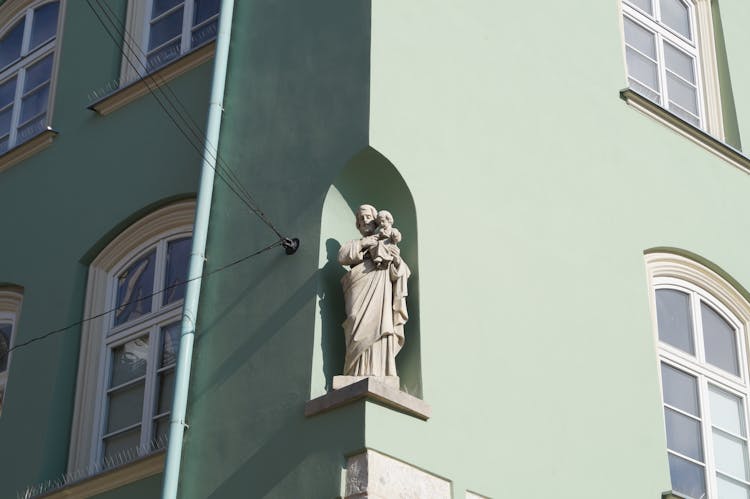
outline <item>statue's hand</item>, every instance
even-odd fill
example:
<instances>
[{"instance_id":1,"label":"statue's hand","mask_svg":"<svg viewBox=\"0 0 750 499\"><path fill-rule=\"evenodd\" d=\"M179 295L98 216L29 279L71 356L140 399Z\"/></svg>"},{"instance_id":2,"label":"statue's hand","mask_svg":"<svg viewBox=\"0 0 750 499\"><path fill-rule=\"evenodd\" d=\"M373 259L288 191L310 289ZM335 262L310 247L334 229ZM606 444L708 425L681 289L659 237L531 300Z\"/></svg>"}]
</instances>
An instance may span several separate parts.
<instances>
[{"instance_id":1,"label":"statue's hand","mask_svg":"<svg viewBox=\"0 0 750 499\"><path fill-rule=\"evenodd\" d=\"M361 243L364 248L368 248L376 246L378 242L377 236L374 236L370 235L372 236L367 236L362 238Z\"/></svg>"}]
</instances>

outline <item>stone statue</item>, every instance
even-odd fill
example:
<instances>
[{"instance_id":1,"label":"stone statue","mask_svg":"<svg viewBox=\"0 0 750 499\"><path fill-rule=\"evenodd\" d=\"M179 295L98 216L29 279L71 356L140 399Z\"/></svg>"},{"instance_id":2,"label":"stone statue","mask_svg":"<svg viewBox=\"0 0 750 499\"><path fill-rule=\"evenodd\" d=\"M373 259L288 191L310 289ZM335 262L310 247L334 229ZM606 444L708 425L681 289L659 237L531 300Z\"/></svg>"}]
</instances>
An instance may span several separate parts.
<instances>
[{"instance_id":1,"label":"stone statue","mask_svg":"<svg viewBox=\"0 0 750 499\"><path fill-rule=\"evenodd\" d=\"M395 359L404 342L404 324L409 320L406 307L407 285L410 271L406 263L401 259L398 244L402 238L401 234L393 225L393 216L387 211L378 212L372 205L361 205L356 212L356 226L362 237L343 244L338 255L339 264L351 266L350 271L341 279L345 301L346 319L343 324L346 344L344 376L334 377L334 389L350 384L362 377L382 377L385 383L398 388L398 381Z\"/></svg>"}]
</instances>

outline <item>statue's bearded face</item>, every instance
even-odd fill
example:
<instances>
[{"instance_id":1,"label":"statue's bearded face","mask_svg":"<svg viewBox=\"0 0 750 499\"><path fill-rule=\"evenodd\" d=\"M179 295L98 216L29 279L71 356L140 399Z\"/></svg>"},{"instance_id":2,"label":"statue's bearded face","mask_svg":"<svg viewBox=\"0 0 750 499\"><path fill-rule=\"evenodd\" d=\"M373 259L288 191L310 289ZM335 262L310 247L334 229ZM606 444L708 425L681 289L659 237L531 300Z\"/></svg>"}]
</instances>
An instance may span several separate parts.
<instances>
[{"instance_id":1,"label":"statue's bearded face","mask_svg":"<svg viewBox=\"0 0 750 499\"><path fill-rule=\"evenodd\" d=\"M374 216L370 210L360 210L357 214L357 227L362 235L369 235L373 232L374 228Z\"/></svg>"}]
</instances>

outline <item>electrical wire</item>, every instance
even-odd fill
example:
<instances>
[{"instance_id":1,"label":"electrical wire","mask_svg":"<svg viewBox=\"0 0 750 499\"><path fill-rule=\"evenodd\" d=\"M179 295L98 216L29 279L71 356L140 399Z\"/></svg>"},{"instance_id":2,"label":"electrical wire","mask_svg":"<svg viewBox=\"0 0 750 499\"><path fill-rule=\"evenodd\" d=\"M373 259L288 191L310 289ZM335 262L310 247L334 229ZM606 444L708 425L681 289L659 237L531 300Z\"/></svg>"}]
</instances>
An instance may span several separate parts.
<instances>
[{"instance_id":1,"label":"electrical wire","mask_svg":"<svg viewBox=\"0 0 750 499\"><path fill-rule=\"evenodd\" d=\"M154 297L172 289L192 281L205 278L241 263L261 254L277 246L282 246L284 239L281 239L255 252L233 261L193 278L183 280L139 298L119 305L103 312L90 316L69 324L63 327L49 331L41 335L15 345L9 349L6 355L16 350L45 339L54 335L59 334L90 321L103 317L114 312L119 309Z\"/></svg>"},{"instance_id":2,"label":"electrical wire","mask_svg":"<svg viewBox=\"0 0 750 499\"><path fill-rule=\"evenodd\" d=\"M145 62L145 53L125 30L119 31L117 22L112 17L122 22L109 7L103 7L99 0L94 0L101 10L101 14L92 5L91 0L87 0L87 4L103 28L115 45L119 46L118 38L113 34L102 16L106 17L126 46L123 56L128 64L135 72L166 115L192 147L202 158L205 154L216 161L216 165L210 165L217 175L238 198L264 223L280 238L285 238L259 207L257 202L242 184L232 169L205 142L205 135L187 112L181 112L178 108L176 102L186 111L186 108L168 84L159 84L148 71ZM134 52L140 53L143 57L136 58L143 71L139 69L128 54ZM177 117L189 128L193 139L178 121ZM171 93L172 98L167 95L164 87ZM195 143L195 139L202 141L200 146ZM165 101L173 111L168 109Z\"/></svg>"}]
</instances>

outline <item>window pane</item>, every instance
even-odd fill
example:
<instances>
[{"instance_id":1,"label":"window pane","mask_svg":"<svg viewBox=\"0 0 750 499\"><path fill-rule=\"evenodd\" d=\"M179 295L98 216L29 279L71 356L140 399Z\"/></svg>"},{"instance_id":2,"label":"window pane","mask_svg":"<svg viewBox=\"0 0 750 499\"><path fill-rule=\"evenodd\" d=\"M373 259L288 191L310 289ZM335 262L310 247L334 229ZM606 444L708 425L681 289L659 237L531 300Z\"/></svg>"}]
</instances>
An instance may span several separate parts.
<instances>
[{"instance_id":1,"label":"window pane","mask_svg":"<svg viewBox=\"0 0 750 499\"><path fill-rule=\"evenodd\" d=\"M153 434L154 435L155 447L157 449L165 447L168 438L169 430L169 416L165 416L155 420Z\"/></svg>"},{"instance_id":2,"label":"window pane","mask_svg":"<svg viewBox=\"0 0 750 499\"><path fill-rule=\"evenodd\" d=\"M690 16L688 7L680 0L660 0L661 12L661 18L662 22L687 38L692 40L690 25Z\"/></svg>"},{"instance_id":3,"label":"window pane","mask_svg":"<svg viewBox=\"0 0 750 499\"><path fill-rule=\"evenodd\" d=\"M729 436L718 430L714 430L713 435L716 466L719 471L737 478L748 480L747 467L748 463L747 446L745 442L734 437Z\"/></svg>"},{"instance_id":4,"label":"window pane","mask_svg":"<svg viewBox=\"0 0 750 499\"><path fill-rule=\"evenodd\" d=\"M721 429L739 436L746 437L742 399L732 394L718 388L709 384L709 401L712 424Z\"/></svg>"},{"instance_id":5,"label":"window pane","mask_svg":"<svg viewBox=\"0 0 750 499\"><path fill-rule=\"evenodd\" d=\"M689 295L679 291L668 289L660 289L656 291L657 317L659 339L688 353L694 354L692 319L690 315Z\"/></svg>"},{"instance_id":6,"label":"window pane","mask_svg":"<svg viewBox=\"0 0 750 499\"><path fill-rule=\"evenodd\" d=\"M171 241L167 245L167 253L166 272L164 285L163 302L164 305L183 299L186 287L185 280L187 276L192 239L188 237Z\"/></svg>"},{"instance_id":7,"label":"window pane","mask_svg":"<svg viewBox=\"0 0 750 499\"><path fill-rule=\"evenodd\" d=\"M0 108L2 108L13 102L15 98L16 83L17 81L16 77L13 77L0 85Z\"/></svg>"},{"instance_id":8,"label":"window pane","mask_svg":"<svg viewBox=\"0 0 750 499\"><path fill-rule=\"evenodd\" d=\"M671 450L699 461L703 461L702 436L700 420L696 420L665 407L665 418L668 448Z\"/></svg>"},{"instance_id":9,"label":"window pane","mask_svg":"<svg viewBox=\"0 0 750 499\"><path fill-rule=\"evenodd\" d=\"M695 85L694 62L693 57L678 49L665 41L664 46L664 51L666 67L670 70Z\"/></svg>"},{"instance_id":10,"label":"window pane","mask_svg":"<svg viewBox=\"0 0 750 499\"><path fill-rule=\"evenodd\" d=\"M203 44L216 38L217 34L218 24L217 26L218 21L213 21L208 23L193 31L191 35L191 48L196 48Z\"/></svg>"},{"instance_id":11,"label":"window pane","mask_svg":"<svg viewBox=\"0 0 750 499\"><path fill-rule=\"evenodd\" d=\"M645 86L640 84L631 78L628 78L629 88L635 91L641 95L658 104L661 104L661 99L659 94Z\"/></svg>"},{"instance_id":12,"label":"window pane","mask_svg":"<svg viewBox=\"0 0 750 499\"><path fill-rule=\"evenodd\" d=\"M693 498L705 498L706 489L704 471L704 467L671 454L668 457L672 486L675 491L689 496Z\"/></svg>"},{"instance_id":13,"label":"window pane","mask_svg":"<svg viewBox=\"0 0 750 499\"><path fill-rule=\"evenodd\" d=\"M26 93L38 86L50 80L51 78L53 58L51 54L29 68L27 68L23 92Z\"/></svg>"},{"instance_id":14,"label":"window pane","mask_svg":"<svg viewBox=\"0 0 750 499\"><path fill-rule=\"evenodd\" d=\"M20 57L22 40L23 39L24 21L22 20L11 29L0 42L0 68L3 68Z\"/></svg>"},{"instance_id":15,"label":"window pane","mask_svg":"<svg viewBox=\"0 0 750 499\"><path fill-rule=\"evenodd\" d=\"M697 117L681 108L677 104L676 106L671 100L668 108L671 112L687 122L697 127L700 127L700 121Z\"/></svg>"},{"instance_id":16,"label":"window pane","mask_svg":"<svg viewBox=\"0 0 750 499\"><path fill-rule=\"evenodd\" d=\"M662 363L661 368L663 391L664 403L670 405L695 416L700 418L700 413L697 388L697 379L693 376L667 365Z\"/></svg>"},{"instance_id":17,"label":"window pane","mask_svg":"<svg viewBox=\"0 0 750 499\"><path fill-rule=\"evenodd\" d=\"M143 405L144 390L145 382L138 382L138 383L110 393L109 396L109 408L107 420L106 431L108 433L130 426L141 421Z\"/></svg>"},{"instance_id":18,"label":"window pane","mask_svg":"<svg viewBox=\"0 0 750 499\"><path fill-rule=\"evenodd\" d=\"M706 353L706 361L713 365L733 374L739 376L739 369L735 330L715 311L701 301L701 309L704 338L704 342Z\"/></svg>"},{"instance_id":19,"label":"window pane","mask_svg":"<svg viewBox=\"0 0 750 499\"><path fill-rule=\"evenodd\" d=\"M10 132L10 128L12 113L12 108L8 108L7 110L0 113L0 137L4 137Z\"/></svg>"},{"instance_id":20,"label":"window pane","mask_svg":"<svg viewBox=\"0 0 750 499\"><path fill-rule=\"evenodd\" d=\"M153 0L153 3L151 19L157 17L161 14L165 12L176 5L184 3L184 0Z\"/></svg>"},{"instance_id":21,"label":"window pane","mask_svg":"<svg viewBox=\"0 0 750 499\"><path fill-rule=\"evenodd\" d=\"M160 67L179 57L181 53L181 43L179 40L174 43L162 48L148 56L147 61L147 67L149 71L151 71Z\"/></svg>"},{"instance_id":22,"label":"window pane","mask_svg":"<svg viewBox=\"0 0 750 499\"><path fill-rule=\"evenodd\" d=\"M174 392L175 373L174 368L159 374L159 389L158 404L156 414L160 414L171 411Z\"/></svg>"},{"instance_id":23,"label":"window pane","mask_svg":"<svg viewBox=\"0 0 750 499\"><path fill-rule=\"evenodd\" d=\"M50 85L46 84L38 90L30 94L22 99L19 123L24 124L33 117L46 112Z\"/></svg>"},{"instance_id":24,"label":"window pane","mask_svg":"<svg viewBox=\"0 0 750 499\"><path fill-rule=\"evenodd\" d=\"M628 75L632 77L641 83L646 85L653 90L658 90L658 76L656 64L638 53L629 47L626 47L626 54Z\"/></svg>"},{"instance_id":25,"label":"window pane","mask_svg":"<svg viewBox=\"0 0 750 499\"><path fill-rule=\"evenodd\" d=\"M3 139L0 139L0 154L7 152L7 151L9 147L9 140L7 137Z\"/></svg>"},{"instance_id":26,"label":"window pane","mask_svg":"<svg viewBox=\"0 0 750 499\"><path fill-rule=\"evenodd\" d=\"M37 135L46 129L46 113L45 113L32 120L27 124L18 129L16 140L16 144L21 143Z\"/></svg>"},{"instance_id":27,"label":"window pane","mask_svg":"<svg viewBox=\"0 0 750 499\"><path fill-rule=\"evenodd\" d=\"M151 50L180 35L182 31L183 8L181 8L168 15L151 25L150 29L148 50Z\"/></svg>"},{"instance_id":28,"label":"window pane","mask_svg":"<svg viewBox=\"0 0 750 499\"><path fill-rule=\"evenodd\" d=\"M750 494L748 494L748 487L746 486L717 475L718 495L720 499L750 499Z\"/></svg>"},{"instance_id":29,"label":"window pane","mask_svg":"<svg viewBox=\"0 0 750 499\"><path fill-rule=\"evenodd\" d=\"M119 454L128 450L134 449L138 447L140 443L140 427L111 437L104 440L104 455L105 459L113 459Z\"/></svg>"},{"instance_id":30,"label":"window pane","mask_svg":"<svg viewBox=\"0 0 750 499\"><path fill-rule=\"evenodd\" d=\"M181 322L176 322L163 328L162 329L162 338L160 367L164 367L175 364L178 352L180 339L181 326Z\"/></svg>"},{"instance_id":31,"label":"window pane","mask_svg":"<svg viewBox=\"0 0 750 499\"><path fill-rule=\"evenodd\" d=\"M639 51L655 60L656 60L656 54L655 35L651 32L626 17L624 19L624 30L626 43Z\"/></svg>"},{"instance_id":32,"label":"window pane","mask_svg":"<svg viewBox=\"0 0 750 499\"><path fill-rule=\"evenodd\" d=\"M220 1L218 0L196 0L194 8L194 16L192 26L195 26L215 15L219 13Z\"/></svg>"},{"instance_id":33,"label":"window pane","mask_svg":"<svg viewBox=\"0 0 750 499\"><path fill-rule=\"evenodd\" d=\"M115 317L115 325L137 318L151 311L151 300L148 296L152 294L154 290L155 249L140 258L118 276L116 308Z\"/></svg>"},{"instance_id":34,"label":"window pane","mask_svg":"<svg viewBox=\"0 0 750 499\"><path fill-rule=\"evenodd\" d=\"M147 366L148 352L148 335L143 337L130 341L112 350L112 373L109 387L115 387L131 380L145 375Z\"/></svg>"},{"instance_id":35,"label":"window pane","mask_svg":"<svg viewBox=\"0 0 750 499\"><path fill-rule=\"evenodd\" d=\"M672 74L671 72L667 71L667 85L669 100L696 115L698 114L697 89Z\"/></svg>"},{"instance_id":36,"label":"window pane","mask_svg":"<svg viewBox=\"0 0 750 499\"><path fill-rule=\"evenodd\" d=\"M31 34L30 51L55 36L56 33L59 7L59 2L54 2L43 5L34 11Z\"/></svg>"},{"instance_id":37,"label":"window pane","mask_svg":"<svg viewBox=\"0 0 750 499\"><path fill-rule=\"evenodd\" d=\"M12 330L12 324L8 323L0 323L0 373L1 373L7 370L8 360L8 355L10 347L11 338Z\"/></svg>"},{"instance_id":38,"label":"window pane","mask_svg":"<svg viewBox=\"0 0 750 499\"><path fill-rule=\"evenodd\" d=\"M653 14L653 10L651 0L626 0L631 4L650 14Z\"/></svg>"}]
</instances>

